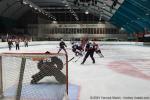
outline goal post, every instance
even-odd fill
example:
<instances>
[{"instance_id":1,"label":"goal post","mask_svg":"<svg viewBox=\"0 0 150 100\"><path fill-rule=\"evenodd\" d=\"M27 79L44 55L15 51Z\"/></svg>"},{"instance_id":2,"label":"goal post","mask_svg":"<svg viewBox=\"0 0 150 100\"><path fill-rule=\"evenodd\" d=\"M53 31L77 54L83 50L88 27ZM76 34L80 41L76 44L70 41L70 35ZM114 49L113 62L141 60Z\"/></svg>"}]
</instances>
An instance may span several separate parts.
<instances>
[{"instance_id":1,"label":"goal post","mask_svg":"<svg viewBox=\"0 0 150 100\"><path fill-rule=\"evenodd\" d=\"M5 99L12 100L61 100L65 94L68 94L68 56L67 54L59 53L60 54L55 53L51 53L47 54L43 53L3 53L1 54L0 55L0 97L5 100Z\"/></svg>"},{"instance_id":2,"label":"goal post","mask_svg":"<svg viewBox=\"0 0 150 100\"><path fill-rule=\"evenodd\" d=\"M18 87L16 93L17 91L16 96L16 100L20 100L21 96L22 85L24 73L25 68L26 58L22 58L21 62L21 66L20 70L19 77Z\"/></svg>"},{"instance_id":3,"label":"goal post","mask_svg":"<svg viewBox=\"0 0 150 100\"><path fill-rule=\"evenodd\" d=\"M3 84L2 81L3 83L2 79L3 81L2 74L2 57L0 55L0 98L2 98L3 94Z\"/></svg>"}]
</instances>

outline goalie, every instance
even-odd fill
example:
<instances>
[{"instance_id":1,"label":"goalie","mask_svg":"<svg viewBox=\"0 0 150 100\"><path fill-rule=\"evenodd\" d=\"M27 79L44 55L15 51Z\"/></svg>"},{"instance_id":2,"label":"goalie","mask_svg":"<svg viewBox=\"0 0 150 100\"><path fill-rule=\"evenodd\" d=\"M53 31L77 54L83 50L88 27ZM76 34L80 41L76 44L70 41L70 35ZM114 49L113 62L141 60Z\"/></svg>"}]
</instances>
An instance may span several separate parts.
<instances>
[{"instance_id":1,"label":"goalie","mask_svg":"<svg viewBox=\"0 0 150 100\"><path fill-rule=\"evenodd\" d=\"M46 76L54 76L56 80L60 83L64 84L66 81L66 77L61 71L63 68L63 64L62 60L56 57L51 57L51 59L49 60L42 60L38 62L37 66L40 71L34 75L32 77L31 84L35 84L45 77Z\"/></svg>"}]
</instances>

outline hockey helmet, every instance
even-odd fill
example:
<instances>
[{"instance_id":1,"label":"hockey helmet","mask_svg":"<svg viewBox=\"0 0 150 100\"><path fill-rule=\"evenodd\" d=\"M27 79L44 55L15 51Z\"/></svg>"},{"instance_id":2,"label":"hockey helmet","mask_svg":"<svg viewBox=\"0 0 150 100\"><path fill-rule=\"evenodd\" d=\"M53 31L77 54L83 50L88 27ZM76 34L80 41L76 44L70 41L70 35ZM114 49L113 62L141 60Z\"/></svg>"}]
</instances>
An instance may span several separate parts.
<instances>
[{"instance_id":1,"label":"hockey helmet","mask_svg":"<svg viewBox=\"0 0 150 100\"><path fill-rule=\"evenodd\" d=\"M90 41L88 42L92 44L94 42Z\"/></svg>"}]
</instances>

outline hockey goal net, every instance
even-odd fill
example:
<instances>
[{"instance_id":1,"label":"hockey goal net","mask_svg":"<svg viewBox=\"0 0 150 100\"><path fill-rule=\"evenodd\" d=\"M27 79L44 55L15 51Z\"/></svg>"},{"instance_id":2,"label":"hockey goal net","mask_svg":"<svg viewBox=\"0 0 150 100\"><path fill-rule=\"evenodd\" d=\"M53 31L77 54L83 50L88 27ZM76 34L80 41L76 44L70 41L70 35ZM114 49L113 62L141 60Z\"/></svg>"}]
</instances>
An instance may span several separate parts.
<instances>
[{"instance_id":1,"label":"hockey goal net","mask_svg":"<svg viewBox=\"0 0 150 100\"><path fill-rule=\"evenodd\" d=\"M65 54L60 54L52 53L48 54L42 53L2 53L4 54L0 54L0 92L1 100L62 100L64 94L68 93L68 56Z\"/></svg>"}]
</instances>

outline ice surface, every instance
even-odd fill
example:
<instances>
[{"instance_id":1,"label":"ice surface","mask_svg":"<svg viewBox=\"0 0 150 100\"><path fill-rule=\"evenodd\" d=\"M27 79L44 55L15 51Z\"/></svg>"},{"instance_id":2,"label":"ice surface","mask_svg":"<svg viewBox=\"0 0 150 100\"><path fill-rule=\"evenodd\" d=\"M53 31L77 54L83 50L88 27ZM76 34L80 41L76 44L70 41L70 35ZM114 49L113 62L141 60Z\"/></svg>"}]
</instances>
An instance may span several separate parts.
<instances>
[{"instance_id":1,"label":"ice surface","mask_svg":"<svg viewBox=\"0 0 150 100\"><path fill-rule=\"evenodd\" d=\"M139 100L150 100L150 47L131 45L110 45L106 44L108 45L102 45L101 48L102 52L105 57L104 58L100 58L97 54L94 55L96 60L96 64L92 64L92 62L90 58L88 58L84 65L79 64L82 62L83 58L81 58L76 62L74 61L78 58L77 57L69 63L69 81L70 85L69 92L70 100L91 100L95 97L99 98L98 100L133 100L131 99L125 99L125 97L135 98L138 97L144 98L145 97L147 99L136 99ZM54 43L50 44L45 44L30 46L27 48L23 47L18 51L16 51L14 47L12 51L7 50L9 49L8 48L4 48L0 49L0 52L44 52L46 51L57 52L58 48L58 44L57 43L53 44ZM69 59L73 57L74 55L71 50L69 44L67 48ZM122 98L120 99L113 99L115 98L108 99L108 97L115 97ZM107 99L104 99L104 97L107 97Z\"/></svg>"}]
</instances>

